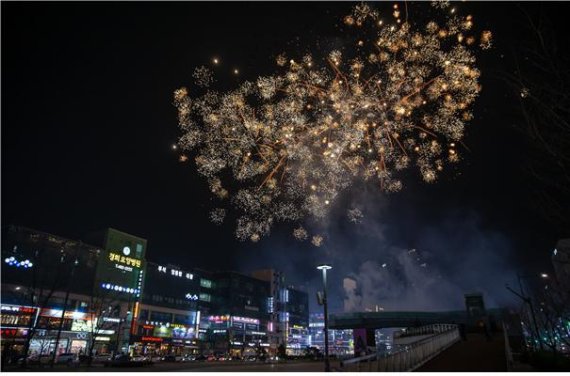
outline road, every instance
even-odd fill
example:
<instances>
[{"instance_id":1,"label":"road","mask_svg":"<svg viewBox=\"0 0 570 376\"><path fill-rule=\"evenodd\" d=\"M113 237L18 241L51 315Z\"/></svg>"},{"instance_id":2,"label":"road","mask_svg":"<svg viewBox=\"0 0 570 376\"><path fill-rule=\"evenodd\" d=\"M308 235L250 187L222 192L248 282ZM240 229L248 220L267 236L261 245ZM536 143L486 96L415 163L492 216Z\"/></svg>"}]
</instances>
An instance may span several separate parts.
<instances>
[{"instance_id":1,"label":"road","mask_svg":"<svg viewBox=\"0 0 570 376\"><path fill-rule=\"evenodd\" d=\"M324 371L324 362L314 361L290 361L288 362L275 364L255 363L233 362L201 362L179 363L157 363L151 366L138 367L134 368L102 367L101 365L95 365L92 367L75 367L57 366L53 369L47 368L32 367L23 370L19 368L6 369L6 371L48 372L52 371L59 372L320 372ZM339 361L331 361L331 368L335 369L339 367Z\"/></svg>"}]
</instances>

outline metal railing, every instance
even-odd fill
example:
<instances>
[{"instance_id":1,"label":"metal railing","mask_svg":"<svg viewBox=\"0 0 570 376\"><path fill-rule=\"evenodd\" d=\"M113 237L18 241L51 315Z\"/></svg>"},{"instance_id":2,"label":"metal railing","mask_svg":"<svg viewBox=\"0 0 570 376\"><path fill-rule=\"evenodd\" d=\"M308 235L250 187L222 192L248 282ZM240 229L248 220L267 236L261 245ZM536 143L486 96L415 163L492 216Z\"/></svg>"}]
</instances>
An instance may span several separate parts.
<instances>
[{"instance_id":1,"label":"metal railing","mask_svg":"<svg viewBox=\"0 0 570 376\"><path fill-rule=\"evenodd\" d=\"M403 372L412 371L418 368L460 340L460 334L457 325L445 324L433 324L438 327L432 329L433 336L425 338L407 345L401 350L395 353L389 354L374 354L348 360L341 362L342 371L357 372L367 371L378 372Z\"/></svg>"},{"instance_id":2,"label":"metal railing","mask_svg":"<svg viewBox=\"0 0 570 376\"><path fill-rule=\"evenodd\" d=\"M415 327L407 328L403 330L394 333L394 338L400 338L417 336L440 333L454 328L457 325L453 324L430 324L432 325L427 325L419 327Z\"/></svg>"}]
</instances>

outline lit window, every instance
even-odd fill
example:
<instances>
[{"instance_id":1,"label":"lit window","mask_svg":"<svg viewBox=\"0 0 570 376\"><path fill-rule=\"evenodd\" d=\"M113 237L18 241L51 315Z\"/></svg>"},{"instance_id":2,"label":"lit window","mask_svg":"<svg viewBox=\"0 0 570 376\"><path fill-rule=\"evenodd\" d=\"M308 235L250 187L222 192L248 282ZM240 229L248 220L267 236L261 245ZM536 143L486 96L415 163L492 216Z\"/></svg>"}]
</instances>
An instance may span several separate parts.
<instances>
[{"instance_id":1,"label":"lit window","mask_svg":"<svg viewBox=\"0 0 570 376\"><path fill-rule=\"evenodd\" d=\"M200 293L199 298L202 301L209 302L211 301L211 297L210 294L202 293Z\"/></svg>"},{"instance_id":2,"label":"lit window","mask_svg":"<svg viewBox=\"0 0 570 376\"><path fill-rule=\"evenodd\" d=\"M203 287L208 288L212 288L212 281L211 281L207 279L200 279L200 286Z\"/></svg>"}]
</instances>

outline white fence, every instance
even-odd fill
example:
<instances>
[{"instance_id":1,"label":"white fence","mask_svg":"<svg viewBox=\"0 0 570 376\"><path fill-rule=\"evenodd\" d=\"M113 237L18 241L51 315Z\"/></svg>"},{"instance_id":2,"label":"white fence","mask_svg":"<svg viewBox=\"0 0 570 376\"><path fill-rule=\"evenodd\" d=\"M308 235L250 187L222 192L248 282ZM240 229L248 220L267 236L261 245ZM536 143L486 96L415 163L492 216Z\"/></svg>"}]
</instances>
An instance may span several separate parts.
<instances>
[{"instance_id":1,"label":"white fence","mask_svg":"<svg viewBox=\"0 0 570 376\"><path fill-rule=\"evenodd\" d=\"M386 355L380 354L375 354L343 361L341 364L343 371L358 372L364 371L381 372L400 372L413 371L451 346L460 340L460 334L457 325L445 324L437 324L415 330L419 333L432 333L434 335L410 344L400 351L395 353Z\"/></svg>"}]
</instances>

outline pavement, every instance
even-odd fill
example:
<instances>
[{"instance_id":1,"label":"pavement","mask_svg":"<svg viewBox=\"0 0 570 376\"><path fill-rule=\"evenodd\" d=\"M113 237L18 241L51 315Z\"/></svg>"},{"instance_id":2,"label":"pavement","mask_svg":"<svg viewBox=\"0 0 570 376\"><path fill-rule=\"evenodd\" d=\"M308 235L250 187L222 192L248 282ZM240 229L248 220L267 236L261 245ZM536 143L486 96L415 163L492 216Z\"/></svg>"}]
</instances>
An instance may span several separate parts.
<instances>
[{"instance_id":1,"label":"pavement","mask_svg":"<svg viewBox=\"0 0 570 376\"><path fill-rule=\"evenodd\" d=\"M3 369L4 372L17 372L21 371L30 372L132 372L324 372L324 362L320 361L289 361L281 363L272 364L253 362L252 363L227 361L228 362L217 362L159 363L149 366L131 368L105 367L101 365L94 365L91 367L82 366L78 367L56 366L52 369L48 367L30 367L26 369L16 368ZM339 361L331 361L331 367L334 371L339 368Z\"/></svg>"},{"instance_id":2,"label":"pavement","mask_svg":"<svg viewBox=\"0 0 570 376\"><path fill-rule=\"evenodd\" d=\"M439 355L416 370L418 372L487 372L491 371L498 372L507 372L504 337L502 333L498 333L493 336L489 342L483 334L467 334L467 341L461 341L452 346L444 351Z\"/></svg>"}]
</instances>

